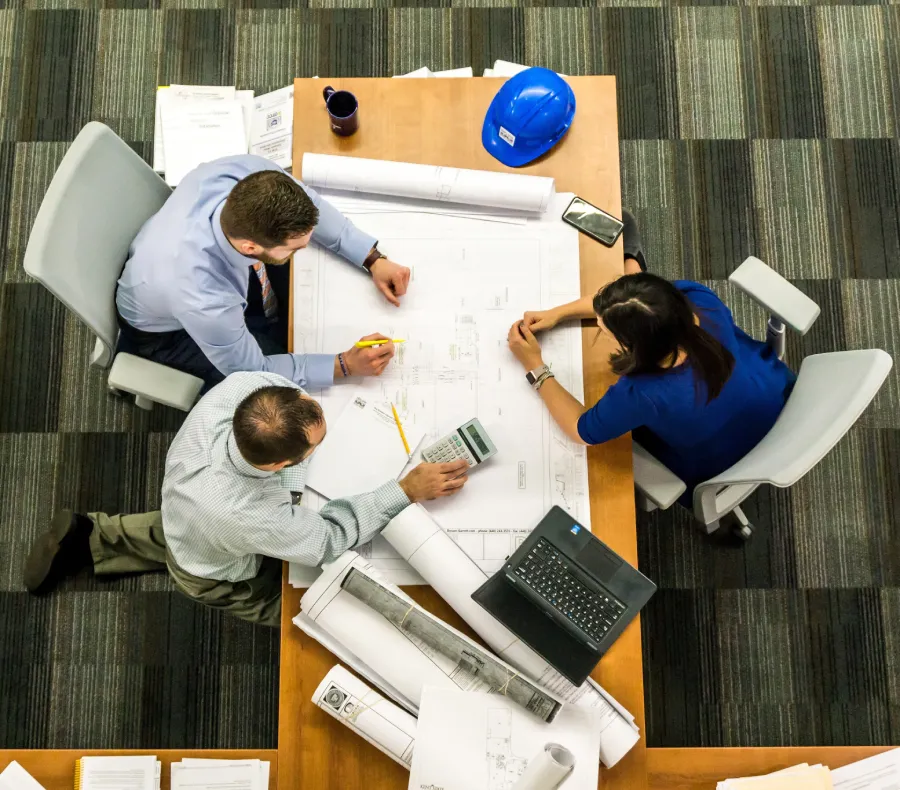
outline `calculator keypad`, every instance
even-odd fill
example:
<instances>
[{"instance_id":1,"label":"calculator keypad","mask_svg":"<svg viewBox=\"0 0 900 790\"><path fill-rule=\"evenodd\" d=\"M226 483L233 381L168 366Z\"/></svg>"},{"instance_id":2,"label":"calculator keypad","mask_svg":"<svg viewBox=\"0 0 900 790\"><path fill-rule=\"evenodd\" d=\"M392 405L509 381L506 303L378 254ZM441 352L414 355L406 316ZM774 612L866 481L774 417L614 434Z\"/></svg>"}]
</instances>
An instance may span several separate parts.
<instances>
[{"instance_id":1,"label":"calculator keypad","mask_svg":"<svg viewBox=\"0 0 900 790\"><path fill-rule=\"evenodd\" d=\"M457 434L451 434L423 451L423 457L426 462L433 463L446 463L455 461L461 458L465 460L470 467L476 465L477 461Z\"/></svg>"}]
</instances>

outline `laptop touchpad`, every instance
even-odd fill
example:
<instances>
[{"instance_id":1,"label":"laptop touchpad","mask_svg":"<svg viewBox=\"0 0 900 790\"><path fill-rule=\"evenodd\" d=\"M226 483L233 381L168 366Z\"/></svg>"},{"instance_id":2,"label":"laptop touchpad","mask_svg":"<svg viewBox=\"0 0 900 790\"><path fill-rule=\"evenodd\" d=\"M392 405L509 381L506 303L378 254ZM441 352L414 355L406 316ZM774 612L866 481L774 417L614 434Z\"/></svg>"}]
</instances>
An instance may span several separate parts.
<instances>
[{"instance_id":1,"label":"laptop touchpad","mask_svg":"<svg viewBox=\"0 0 900 790\"><path fill-rule=\"evenodd\" d=\"M608 583L616 572L623 564L623 560L609 550L601 543L595 540L590 540L577 555L576 561L600 580Z\"/></svg>"}]
</instances>

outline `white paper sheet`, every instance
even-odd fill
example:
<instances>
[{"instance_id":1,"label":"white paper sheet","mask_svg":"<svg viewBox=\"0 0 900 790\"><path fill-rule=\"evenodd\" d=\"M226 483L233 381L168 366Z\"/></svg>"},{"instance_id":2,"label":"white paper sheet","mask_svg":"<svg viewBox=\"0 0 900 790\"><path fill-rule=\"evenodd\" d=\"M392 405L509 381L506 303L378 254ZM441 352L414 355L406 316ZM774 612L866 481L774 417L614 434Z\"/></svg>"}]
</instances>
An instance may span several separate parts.
<instances>
[{"instance_id":1,"label":"white paper sheet","mask_svg":"<svg viewBox=\"0 0 900 790\"><path fill-rule=\"evenodd\" d=\"M335 422L329 421L326 437L310 460L306 482L306 486L330 500L365 493L374 490L388 481L397 478L408 464L409 459L389 404L360 395L351 398ZM401 421L411 452L415 452L424 437L424 431L405 424L404 415L400 413Z\"/></svg>"},{"instance_id":2,"label":"white paper sheet","mask_svg":"<svg viewBox=\"0 0 900 790\"><path fill-rule=\"evenodd\" d=\"M831 777L834 790L900 790L900 749L894 749L883 753L831 771Z\"/></svg>"},{"instance_id":3,"label":"white paper sheet","mask_svg":"<svg viewBox=\"0 0 900 790\"><path fill-rule=\"evenodd\" d=\"M559 744L547 743L538 753L528 760L526 767L511 790L556 790L572 772L577 761L573 753Z\"/></svg>"},{"instance_id":4,"label":"white paper sheet","mask_svg":"<svg viewBox=\"0 0 900 790\"><path fill-rule=\"evenodd\" d=\"M0 790L45 790L44 786L35 780L17 761L12 760L0 774Z\"/></svg>"},{"instance_id":5,"label":"white paper sheet","mask_svg":"<svg viewBox=\"0 0 900 790\"><path fill-rule=\"evenodd\" d=\"M427 67L420 67L420 68L408 73L399 75L394 75L394 78L431 78L436 75Z\"/></svg>"},{"instance_id":6,"label":"white paper sheet","mask_svg":"<svg viewBox=\"0 0 900 790\"><path fill-rule=\"evenodd\" d=\"M486 69L484 76L511 77L532 67L499 59L494 63L489 76ZM568 76L559 72L559 76L563 77Z\"/></svg>"},{"instance_id":7,"label":"white paper sheet","mask_svg":"<svg viewBox=\"0 0 900 790\"><path fill-rule=\"evenodd\" d=\"M81 771L81 790L93 790L97 788L108 788L118 790L153 790L159 786L160 764L155 755L140 755L136 756L88 756L80 759Z\"/></svg>"},{"instance_id":8,"label":"white paper sheet","mask_svg":"<svg viewBox=\"0 0 900 790\"><path fill-rule=\"evenodd\" d=\"M392 520L380 536L425 579L498 656L566 702L596 709L598 725L601 729L600 756L607 768L612 766L639 741L639 733L633 723L633 716L618 705L610 703L608 694L595 684L588 682L577 688L474 601L470 597L486 580L487 576L441 528L425 509L418 505L412 505Z\"/></svg>"},{"instance_id":9,"label":"white paper sheet","mask_svg":"<svg viewBox=\"0 0 900 790\"><path fill-rule=\"evenodd\" d=\"M503 697L429 687L423 691L409 786L410 790L433 787L445 790L510 790L524 771L530 758L538 754L548 742L561 744L575 755L575 767L564 783L565 790L596 790L598 783L599 745L598 711L566 706L551 724L543 723Z\"/></svg>"},{"instance_id":10,"label":"white paper sheet","mask_svg":"<svg viewBox=\"0 0 900 790\"><path fill-rule=\"evenodd\" d=\"M241 105L246 141L246 146L245 151L249 151L251 138L251 128L254 110L254 90L235 90L235 100Z\"/></svg>"},{"instance_id":11,"label":"white paper sheet","mask_svg":"<svg viewBox=\"0 0 900 790\"><path fill-rule=\"evenodd\" d=\"M155 110L153 169L158 173L163 174L166 170L166 166L163 139L162 112L163 106L172 101L210 101L214 102L231 101L237 98L236 94L245 92L237 92L233 86L201 86L172 85L168 86L160 86L157 90Z\"/></svg>"},{"instance_id":12,"label":"white paper sheet","mask_svg":"<svg viewBox=\"0 0 900 790\"><path fill-rule=\"evenodd\" d=\"M521 368L508 351L506 340L509 326L528 309L547 308L579 297L578 233L558 220L570 197L558 194L550 212L520 228L439 215L380 214L356 216L355 223L378 239L386 255L412 268L412 282L399 310L386 303L367 279L325 250L310 247L294 257L294 349L302 353L333 353L372 331L407 339L381 377L362 379L357 390L396 404L405 415L404 422L425 430L430 443L476 415L498 447L499 454L472 472L461 494L427 503L427 508L465 552L486 572L497 570L554 503L588 526L590 521L585 448L570 441L556 426L524 380ZM576 398L583 398L581 329L575 325L559 327L542 339L545 356L558 378ZM336 419L352 394L350 388L334 387L318 394L329 422ZM393 582L410 584L409 577L387 576ZM388 553L392 571L403 567ZM378 568L382 547L371 554ZM314 496L303 504L315 509ZM291 569L292 584L301 572Z\"/></svg>"},{"instance_id":13,"label":"white paper sheet","mask_svg":"<svg viewBox=\"0 0 900 790\"><path fill-rule=\"evenodd\" d=\"M473 70L471 66L467 67L463 67L454 69L443 70L435 72L433 76L437 78L469 78L473 77Z\"/></svg>"},{"instance_id":14,"label":"white paper sheet","mask_svg":"<svg viewBox=\"0 0 900 790\"><path fill-rule=\"evenodd\" d=\"M256 97L253 103L253 112L249 145L250 153L269 159L285 169L292 165L292 133L294 98L294 86L290 85L284 88Z\"/></svg>"},{"instance_id":15,"label":"white paper sheet","mask_svg":"<svg viewBox=\"0 0 900 790\"><path fill-rule=\"evenodd\" d=\"M271 765L269 761L262 761L257 759L245 760L235 760L204 758L183 758L180 763L187 766L198 765L232 766L238 764L249 764L253 769L257 771L259 778L259 786L261 790L268 790L269 784L270 769Z\"/></svg>"},{"instance_id":16,"label":"white paper sheet","mask_svg":"<svg viewBox=\"0 0 900 790\"><path fill-rule=\"evenodd\" d=\"M176 186L186 174L201 164L221 157L246 153L246 137L244 129L243 111L239 102L234 100L221 102L199 101L168 101L164 103L162 114L163 137L165 161L165 180L171 186Z\"/></svg>"},{"instance_id":17,"label":"white paper sheet","mask_svg":"<svg viewBox=\"0 0 900 790\"><path fill-rule=\"evenodd\" d=\"M489 206L539 214L547 210L555 192L555 182L552 178L379 160L321 154L305 153L302 162L302 180L310 186L372 194L380 194L467 205Z\"/></svg>"},{"instance_id":18,"label":"white paper sheet","mask_svg":"<svg viewBox=\"0 0 900 790\"><path fill-rule=\"evenodd\" d=\"M417 723L415 718L368 686L341 666L336 664L326 675L313 694L312 700L316 705L404 767L409 769L415 741Z\"/></svg>"},{"instance_id":19,"label":"white paper sheet","mask_svg":"<svg viewBox=\"0 0 900 790\"><path fill-rule=\"evenodd\" d=\"M220 765L172 763L171 768L171 790L262 790L259 768L251 763L242 762Z\"/></svg>"}]
</instances>

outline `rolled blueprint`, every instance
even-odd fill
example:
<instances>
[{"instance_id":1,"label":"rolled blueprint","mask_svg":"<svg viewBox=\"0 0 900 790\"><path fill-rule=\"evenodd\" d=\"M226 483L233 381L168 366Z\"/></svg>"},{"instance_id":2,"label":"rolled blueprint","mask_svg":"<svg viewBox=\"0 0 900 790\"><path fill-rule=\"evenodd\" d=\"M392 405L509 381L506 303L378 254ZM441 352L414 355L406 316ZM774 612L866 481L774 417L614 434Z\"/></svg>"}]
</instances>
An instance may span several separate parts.
<instances>
[{"instance_id":1,"label":"rolled blueprint","mask_svg":"<svg viewBox=\"0 0 900 790\"><path fill-rule=\"evenodd\" d=\"M548 743L540 752L529 760L525 770L513 786L511 790L554 790L562 785L565 780L573 770L575 765L575 755L560 744Z\"/></svg>"},{"instance_id":2,"label":"rolled blueprint","mask_svg":"<svg viewBox=\"0 0 900 790\"><path fill-rule=\"evenodd\" d=\"M555 193L554 178L478 170L310 153L303 153L301 178L306 184L318 188L395 196L467 205L486 206L535 213L545 213Z\"/></svg>"},{"instance_id":3,"label":"rolled blueprint","mask_svg":"<svg viewBox=\"0 0 900 790\"><path fill-rule=\"evenodd\" d=\"M391 623L400 631L421 642L425 648L437 651L486 680L492 687L544 721L551 722L562 707L562 703L536 684L437 618L359 570L352 568L342 580L342 588L364 603Z\"/></svg>"},{"instance_id":4,"label":"rolled blueprint","mask_svg":"<svg viewBox=\"0 0 900 790\"><path fill-rule=\"evenodd\" d=\"M602 708L606 713L600 753L603 764L610 768L638 742L640 735L627 711L590 679L578 688L557 672L540 656L473 600L471 596L487 579L486 574L443 530L424 508L416 504L407 508L392 520L381 534L402 558L430 584L499 657L566 702L582 706Z\"/></svg>"},{"instance_id":5,"label":"rolled blueprint","mask_svg":"<svg viewBox=\"0 0 900 790\"><path fill-rule=\"evenodd\" d=\"M381 751L406 768L410 768L415 740L417 723L414 717L383 697L340 665L335 665L325 676L313 694L312 701L318 706Z\"/></svg>"},{"instance_id":6,"label":"rolled blueprint","mask_svg":"<svg viewBox=\"0 0 900 790\"><path fill-rule=\"evenodd\" d=\"M489 680L473 667L472 656L480 654L487 655L486 651L463 635L446 626L471 646L470 654L456 659L430 647L420 639L396 628L393 624L341 587L342 581L351 570L356 569L374 578L378 576L368 563L352 551L348 551L335 562L325 566L322 574L301 598L301 611L333 640L370 668L373 677L380 677L417 711L423 689L426 685L470 691L492 691L492 686ZM393 585L383 585L406 603L406 607L420 609L412 600ZM516 670L508 666L510 680L516 675Z\"/></svg>"}]
</instances>

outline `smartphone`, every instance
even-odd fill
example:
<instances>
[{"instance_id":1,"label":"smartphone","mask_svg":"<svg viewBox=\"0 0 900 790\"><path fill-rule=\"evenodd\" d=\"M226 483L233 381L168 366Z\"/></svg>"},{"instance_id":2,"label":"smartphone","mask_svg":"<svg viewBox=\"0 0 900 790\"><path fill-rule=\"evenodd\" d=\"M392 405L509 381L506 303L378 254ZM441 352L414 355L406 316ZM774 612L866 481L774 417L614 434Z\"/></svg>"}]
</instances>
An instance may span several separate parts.
<instances>
[{"instance_id":1,"label":"smartphone","mask_svg":"<svg viewBox=\"0 0 900 790\"><path fill-rule=\"evenodd\" d=\"M562 215L563 220L583 233L609 247L613 246L621 233L624 226L622 221L579 197L575 196Z\"/></svg>"}]
</instances>

